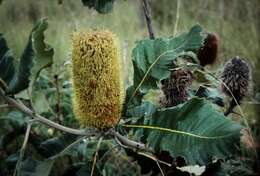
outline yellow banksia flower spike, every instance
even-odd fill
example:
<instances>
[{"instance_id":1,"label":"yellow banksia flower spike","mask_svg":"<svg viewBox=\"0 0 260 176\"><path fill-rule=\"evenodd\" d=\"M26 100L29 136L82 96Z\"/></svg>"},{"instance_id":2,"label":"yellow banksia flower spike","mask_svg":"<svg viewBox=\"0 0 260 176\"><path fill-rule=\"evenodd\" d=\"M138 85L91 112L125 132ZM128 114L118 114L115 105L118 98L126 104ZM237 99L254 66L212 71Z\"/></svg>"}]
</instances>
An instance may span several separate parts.
<instances>
[{"instance_id":1,"label":"yellow banksia flower spike","mask_svg":"<svg viewBox=\"0 0 260 176\"><path fill-rule=\"evenodd\" d=\"M118 49L117 51L116 37L110 32L106 30L98 31L93 30L93 31L80 32L73 34L72 63L72 79L74 92L73 99L73 107L75 116L83 127L93 127L101 129L112 127L117 123L120 118L124 96L123 84Z\"/></svg>"}]
</instances>

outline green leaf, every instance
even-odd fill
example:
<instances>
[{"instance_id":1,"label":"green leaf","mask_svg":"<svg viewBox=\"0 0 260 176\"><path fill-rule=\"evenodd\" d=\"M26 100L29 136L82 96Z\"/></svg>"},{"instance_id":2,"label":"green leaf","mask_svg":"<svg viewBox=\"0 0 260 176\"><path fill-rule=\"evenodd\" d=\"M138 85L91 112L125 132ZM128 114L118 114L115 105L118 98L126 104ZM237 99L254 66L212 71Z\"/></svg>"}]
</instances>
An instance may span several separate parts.
<instances>
[{"instance_id":1,"label":"green leaf","mask_svg":"<svg viewBox=\"0 0 260 176\"><path fill-rule=\"evenodd\" d=\"M172 157L183 156L190 164L206 164L211 161L214 157L219 158L224 158L234 154L237 152L240 141L240 132L242 127L229 119L225 118L223 114L217 112L209 102L203 99L194 98L183 104L175 107L157 110L155 106L153 106L154 110L147 111L147 106L153 107L146 104L143 108L136 109L137 112L131 114L146 117L144 121L143 125L124 125L125 127L134 128L140 128L140 129L148 144L156 153L162 151L168 151ZM151 115L147 121L147 114Z\"/></svg>"},{"instance_id":2,"label":"green leaf","mask_svg":"<svg viewBox=\"0 0 260 176\"><path fill-rule=\"evenodd\" d=\"M47 176L49 175L54 162L55 161L50 160L44 161L38 161L31 158L27 158L26 160L22 162L19 174L17 175L22 176Z\"/></svg>"},{"instance_id":3,"label":"green leaf","mask_svg":"<svg viewBox=\"0 0 260 176\"><path fill-rule=\"evenodd\" d=\"M181 56L188 56L193 58L197 56L191 51L195 51L203 45L204 36L202 34L202 29L199 25L195 25L190 31L189 33L186 33L174 38L173 37L167 38L158 38L154 40L148 39L139 41L134 49L132 54L134 70L134 86L135 90L129 101L133 98L138 90L145 93L150 89L157 89L157 84L160 80L168 78L170 74L170 70L172 66L173 61L177 58Z\"/></svg>"},{"instance_id":4,"label":"green leaf","mask_svg":"<svg viewBox=\"0 0 260 176\"><path fill-rule=\"evenodd\" d=\"M14 167L19 158L19 153L18 152L16 153L10 154L5 160L5 161L7 165L7 166L11 167L9 166Z\"/></svg>"},{"instance_id":5,"label":"green leaf","mask_svg":"<svg viewBox=\"0 0 260 176\"><path fill-rule=\"evenodd\" d=\"M74 141L75 141L76 137L72 135L66 134L64 136L56 137L49 139L45 141L40 144L40 147L42 151L45 155L45 156L50 157L60 153L63 150Z\"/></svg>"},{"instance_id":6,"label":"green leaf","mask_svg":"<svg viewBox=\"0 0 260 176\"><path fill-rule=\"evenodd\" d=\"M145 94L141 92L138 90L137 89L135 93L135 88L132 84L132 86L128 87L126 91L126 95L125 102L129 102L130 99L131 101L131 106L127 103L124 104L123 109L123 114L126 114L124 113L128 110L126 109L132 108L141 104L142 100L142 99ZM133 98L132 95L135 94L135 95Z\"/></svg>"},{"instance_id":7,"label":"green leaf","mask_svg":"<svg viewBox=\"0 0 260 176\"><path fill-rule=\"evenodd\" d=\"M17 93L27 88L29 84L30 80L29 79L30 74L30 70L33 64L34 53L32 43L32 39L30 34L26 48L24 50L22 55L20 59L19 69L16 73L9 85L8 88L8 93L16 94Z\"/></svg>"},{"instance_id":8,"label":"green leaf","mask_svg":"<svg viewBox=\"0 0 260 176\"><path fill-rule=\"evenodd\" d=\"M222 107L224 107L224 102L223 98L224 99L223 95L221 95L221 94L217 88L213 88L202 85L202 86L199 87L196 91L195 96L200 97L200 98L204 97L209 100L213 102L212 103L216 104Z\"/></svg>"},{"instance_id":9,"label":"green leaf","mask_svg":"<svg viewBox=\"0 0 260 176\"><path fill-rule=\"evenodd\" d=\"M253 169L253 165L254 165L253 161L248 159L242 158L234 158L221 163L221 164L220 168L217 169L213 175L214 176L227 176L225 175L232 176L252 176L257 175L257 173L254 173Z\"/></svg>"},{"instance_id":10,"label":"green leaf","mask_svg":"<svg viewBox=\"0 0 260 176\"><path fill-rule=\"evenodd\" d=\"M1 79L6 83L4 84L9 84L9 83L12 79L15 73L15 68L13 64L14 58L12 53L10 49L8 48L7 43L4 37L3 38L3 34L0 33L0 79Z\"/></svg>"},{"instance_id":11,"label":"green leaf","mask_svg":"<svg viewBox=\"0 0 260 176\"><path fill-rule=\"evenodd\" d=\"M103 161L98 161L97 165L98 165L101 174L104 175L110 175L125 176L142 175L141 173L141 169L137 162L133 162L131 157L127 156L126 152L123 150L111 150L109 153L108 151L104 157L102 157Z\"/></svg>"},{"instance_id":12,"label":"green leaf","mask_svg":"<svg viewBox=\"0 0 260 176\"><path fill-rule=\"evenodd\" d=\"M91 176L92 164L91 162L87 162L83 164L85 165L79 169L76 174L76 176ZM94 171L94 172L97 176L98 175L97 170L96 168Z\"/></svg>"},{"instance_id":13,"label":"green leaf","mask_svg":"<svg viewBox=\"0 0 260 176\"><path fill-rule=\"evenodd\" d=\"M84 6L88 6L89 8L93 8L97 11L102 14L111 12L113 10L113 6L114 0L82 0L82 2Z\"/></svg>"},{"instance_id":14,"label":"green leaf","mask_svg":"<svg viewBox=\"0 0 260 176\"><path fill-rule=\"evenodd\" d=\"M37 78L42 70L47 67L51 66L53 62L54 49L49 45L44 42L44 32L48 27L47 19L45 18L41 20L35 25L35 26L32 33L32 37L33 45L35 52L35 58L34 65L31 71L31 78L30 88L34 82Z\"/></svg>"},{"instance_id":15,"label":"green leaf","mask_svg":"<svg viewBox=\"0 0 260 176\"><path fill-rule=\"evenodd\" d=\"M39 90L38 90L34 92L32 99L34 106L36 112L40 114L46 112L48 112L50 108L50 105L47 103L49 103L45 96L46 96L43 91Z\"/></svg>"},{"instance_id":16,"label":"green leaf","mask_svg":"<svg viewBox=\"0 0 260 176\"><path fill-rule=\"evenodd\" d=\"M9 59L8 65L10 65L8 68L7 62L8 58L3 57L0 64L0 68L3 67L3 71L1 70L0 75L7 84L9 83L7 92L11 94L16 94L25 89L30 85L31 88L37 78L41 70L49 66L53 63L53 59L54 51L51 47L44 42L44 32L48 26L47 19L42 19L35 25L31 33L26 47L21 57L18 71L14 76L13 60L10 54L8 55ZM4 40L0 45L0 50L6 51L6 43ZM9 75L8 79L4 76ZM13 79L10 81L9 76ZM3 65L2 63L3 60Z\"/></svg>"}]
</instances>

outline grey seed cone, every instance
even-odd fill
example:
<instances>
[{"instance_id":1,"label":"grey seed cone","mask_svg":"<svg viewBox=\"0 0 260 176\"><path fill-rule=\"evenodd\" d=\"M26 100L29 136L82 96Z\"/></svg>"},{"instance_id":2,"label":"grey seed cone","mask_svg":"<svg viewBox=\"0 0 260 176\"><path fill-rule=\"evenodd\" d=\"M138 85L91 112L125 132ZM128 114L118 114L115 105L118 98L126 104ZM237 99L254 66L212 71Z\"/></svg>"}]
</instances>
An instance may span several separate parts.
<instances>
[{"instance_id":1,"label":"grey seed cone","mask_svg":"<svg viewBox=\"0 0 260 176\"><path fill-rule=\"evenodd\" d=\"M222 91L227 95L231 97L233 97L232 96L230 92L231 91L233 95L236 99L238 102L247 94L249 85L249 82L251 78L251 70L249 64L245 63L247 62L237 56L226 63L224 67L224 71L222 72L221 79L223 83L222 84ZM229 92L228 88L229 89L231 90Z\"/></svg>"}]
</instances>

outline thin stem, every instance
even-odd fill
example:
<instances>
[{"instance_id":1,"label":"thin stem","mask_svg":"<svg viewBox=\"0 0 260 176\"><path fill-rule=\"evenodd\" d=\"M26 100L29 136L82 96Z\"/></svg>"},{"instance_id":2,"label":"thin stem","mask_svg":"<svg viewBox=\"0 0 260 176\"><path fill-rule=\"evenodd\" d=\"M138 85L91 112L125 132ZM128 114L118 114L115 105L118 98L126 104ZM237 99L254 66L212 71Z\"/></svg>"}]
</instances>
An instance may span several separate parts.
<instances>
[{"instance_id":1,"label":"thin stem","mask_svg":"<svg viewBox=\"0 0 260 176\"><path fill-rule=\"evenodd\" d=\"M142 0L143 2L143 9L145 16L148 30L150 39L155 39L155 38L152 26L151 21L150 13L148 9L148 5L147 0Z\"/></svg>"},{"instance_id":2,"label":"thin stem","mask_svg":"<svg viewBox=\"0 0 260 176\"><path fill-rule=\"evenodd\" d=\"M44 117L34 112L27 107L20 101L15 100L15 99L5 95L5 92L0 87L0 97L2 97L7 103L25 114L33 119L46 125L65 132L76 135L83 136L87 137L100 135L102 133L98 130L93 128L89 129L75 129L64 126L47 119ZM117 132L113 129L111 129L106 133L109 135L119 140L121 144L135 150L142 150L149 151L144 144L134 141L131 140L123 136Z\"/></svg>"},{"instance_id":3,"label":"thin stem","mask_svg":"<svg viewBox=\"0 0 260 176\"><path fill-rule=\"evenodd\" d=\"M29 121L27 125L27 127L24 139L23 144L20 150L19 158L16 164L15 170L14 171L13 176L16 176L17 172L19 176L19 172L21 164L21 163L23 159L26 147L29 137L32 123L32 121Z\"/></svg>"},{"instance_id":4,"label":"thin stem","mask_svg":"<svg viewBox=\"0 0 260 176\"><path fill-rule=\"evenodd\" d=\"M85 135L90 136L95 134L97 132L95 131L91 133L90 132L90 131L74 129L67 127L64 126L51 121L42 116L38 114L37 114L24 105L22 102L19 102L12 98L5 95L4 91L0 88L0 96L10 105L14 107L18 110L22 112L27 115L33 119L35 119L40 122L44 124L60 130L71 134L85 136Z\"/></svg>"},{"instance_id":5,"label":"thin stem","mask_svg":"<svg viewBox=\"0 0 260 176\"><path fill-rule=\"evenodd\" d=\"M163 176L164 176L164 173L157 159L156 162L156 163L162 175Z\"/></svg>"},{"instance_id":6,"label":"thin stem","mask_svg":"<svg viewBox=\"0 0 260 176\"><path fill-rule=\"evenodd\" d=\"M63 121L63 119L61 115L60 108L61 110L60 105L60 92L59 83L59 79L58 74L55 74L54 77L54 83L56 90L56 106L55 104L56 112L56 116L57 120L59 123Z\"/></svg>"},{"instance_id":7,"label":"thin stem","mask_svg":"<svg viewBox=\"0 0 260 176\"><path fill-rule=\"evenodd\" d=\"M29 101L31 109L31 110L34 114L36 112L33 105L33 98L32 94L33 90L33 87L30 88L30 86L27 90L28 98L29 96Z\"/></svg>"},{"instance_id":8,"label":"thin stem","mask_svg":"<svg viewBox=\"0 0 260 176\"><path fill-rule=\"evenodd\" d=\"M110 146L112 147L108 146L111 147L109 148L110 149L106 151L104 155L100 158L98 162L101 163L110 153L118 147L121 145L117 144L113 146Z\"/></svg>"},{"instance_id":9,"label":"thin stem","mask_svg":"<svg viewBox=\"0 0 260 176\"><path fill-rule=\"evenodd\" d=\"M48 159L53 160L54 160L59 157L66 153L66 152L74 146L79 143L84 139L87 137L84 137L86 136L82 137L78 139L69 145L58 154L53 156L50 158Z\"/></svg>"},{"instance_id":10,"label":"thin stem","mask_svg":"<svg viewBox=\"0 0 260 176\"><path fill-rule=\"evenodd\" d=\"M173 165L171 164L166 162L158 159L157 157L152 154L148 154L143 152L137 152L137 154L141 155L153 160L153 161L158 162L167 166L170 167Z\"/></svg>"},{"instance_id":11,"label":"thin stem","mask_svg":"<svg viewBox=\"0 0 260 176\"><path fill-rule=\"evenodd\" d=\"M94 174L95 167L98 155L98 153L101 143L103 139L103 137L100 137L98 142L97 145L96 152L95 153L93 162L91 172L91 176L95 175Z\"/></svg>"},{"instance_id":12,"label":"thin stem","mask_svg":"<svg viewBox=\"0 0 260 176\"><path fill-rule=\"evenodd\" d=\"M173 36L176 36L177 32L177 30L179 19L179 14L180 4L180 0L177 0L177 5L176 14L176 18L174 28Z\"/></svg>"},{"instance_id":13,"label":"thin stem","mask_svg":"<svg viewBox=\"0 0 260 176\"><path fill-rule=\"evenodd\" d=\"M6 108L11 107L7 104L2 104L1 103L0 108Z\"/></svg>"}]
</instances>

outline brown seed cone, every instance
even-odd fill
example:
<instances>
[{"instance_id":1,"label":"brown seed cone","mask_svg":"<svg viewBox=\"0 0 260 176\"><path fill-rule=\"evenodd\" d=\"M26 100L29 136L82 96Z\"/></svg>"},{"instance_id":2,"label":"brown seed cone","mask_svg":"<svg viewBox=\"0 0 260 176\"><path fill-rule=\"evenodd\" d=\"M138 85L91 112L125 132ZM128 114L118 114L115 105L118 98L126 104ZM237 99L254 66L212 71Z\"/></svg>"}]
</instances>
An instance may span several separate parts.
<instances>
[{"instance_id":1,"label":"brown seed cone","mask_svg":"<svg viewBox=\"0 0 260 176\"><path fill-rule=\"evenodd\" d=\"M198 54L198 58L200 62L200 65L204 66L208 65L212 65L216 61L217 57L219 42L219 38L217 34L213 33L207 33L207 37L206 37L204 42L204 46L199 49Z\"/></svg>"},{"instance_id":2,"label":"brown seed cone","mask_svg":"<svg viewBox=\"0 0 260 176\"><path fill-rule=\"evenodd\" d=\"M178 70L174 70L172 71L169 79L162 80L161 82L161 86L162 94L159 99L159 104L163 107L168 107L175 106L179 104L184 103L188 98L188 89L192 82L192 72L180 69Z\"/></svg>"}]
</instances>

